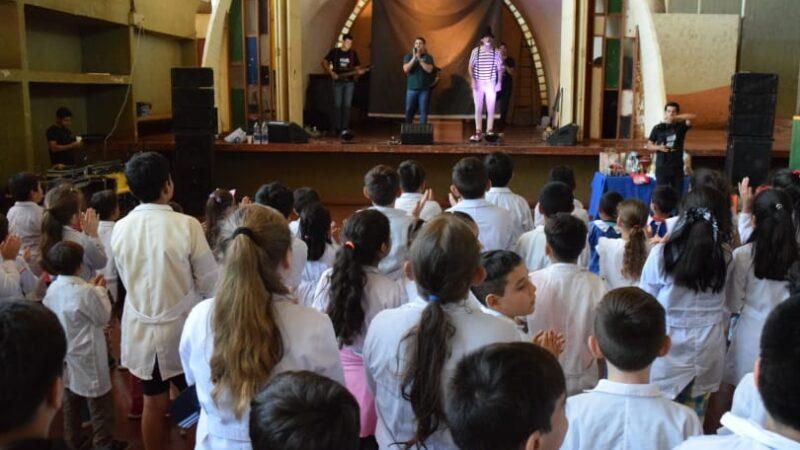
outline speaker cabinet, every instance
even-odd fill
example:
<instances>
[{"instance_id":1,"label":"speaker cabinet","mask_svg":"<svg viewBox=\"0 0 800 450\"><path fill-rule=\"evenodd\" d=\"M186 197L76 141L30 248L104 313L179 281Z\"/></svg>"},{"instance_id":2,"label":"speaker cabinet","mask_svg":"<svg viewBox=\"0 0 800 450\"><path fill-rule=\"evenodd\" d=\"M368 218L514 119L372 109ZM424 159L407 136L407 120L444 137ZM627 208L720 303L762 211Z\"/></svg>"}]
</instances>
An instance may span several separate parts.
<instances>
[{"instance_id":1,"label":"speaker cabinet","mask_svg":"<svg viewBox=\"0 0 800 450\"><path fill-rule=\"evenodd\" d=\"M770 138L735 136L729 136L725 162L726 172L729 178L735 183L739 183L743 177L750 177L750 186L758 186L767 182L771 161L771 155L773 142Z\"/></svg>"},{"instance_id":2,"label":"speaker cabinet","mask_svg":"<svg viewBox=\"0 0 800 450\"><path fill-rule=\"evenodd\" d=\"M293 122L282 122L272 121L267 123L268 129L268 138L270 143L307 143L310 137L306 131L299 125Z\"/></svg>"},{"instance_id":3,"label":"speaker cabinet","mask_svg":"<svg viewBox=\"0 0 800 450\"><path fill-rule=\"evenodd\" d=\"M577 145L578 126L574 124L570 124L563 126L553 132L547 140L548 145L555 146L572 146Z\"/></svg>"},{"instance_id":4,"label":"speaker cabinet","mask_svg":"<svg viewBox=\"0 0 800 450\"><path fill-rule=\"evenodd\" d=\"M186 134L178 133L175 137L175 151L173 161L173 175L175 187L175 200L181 204L187 214L199 216L203 214L206 198L214 190L214 137L209 134Z\"/></svg>"}]
</instances>

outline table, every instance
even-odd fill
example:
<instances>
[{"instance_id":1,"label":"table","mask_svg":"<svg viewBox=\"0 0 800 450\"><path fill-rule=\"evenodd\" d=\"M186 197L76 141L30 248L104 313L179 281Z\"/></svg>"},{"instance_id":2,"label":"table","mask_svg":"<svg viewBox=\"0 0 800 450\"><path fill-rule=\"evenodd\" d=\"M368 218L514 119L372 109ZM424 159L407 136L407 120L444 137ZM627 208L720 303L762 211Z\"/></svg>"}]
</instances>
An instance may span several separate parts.
<instances>
[{"instance_id":1,"label":"table","mask_svg":"<svg viewBox=\"0 0 800 450\"><path fill-rule=\"evenodd\" d=\"M642 201L649 207L651 199L652 193L656 186L656 180L651 178L650 183L638 185L634 183L630 176L614 176L606 175L597 171L594 175L591 186L591 194L588 212L590 216L594 218L598 217L598 212L601 198L604 193L608 191L614 191L620 193L625 199L636 198ZM688 192L689 177L685 176L683 192Z\"/></svg>"}]
</instances>

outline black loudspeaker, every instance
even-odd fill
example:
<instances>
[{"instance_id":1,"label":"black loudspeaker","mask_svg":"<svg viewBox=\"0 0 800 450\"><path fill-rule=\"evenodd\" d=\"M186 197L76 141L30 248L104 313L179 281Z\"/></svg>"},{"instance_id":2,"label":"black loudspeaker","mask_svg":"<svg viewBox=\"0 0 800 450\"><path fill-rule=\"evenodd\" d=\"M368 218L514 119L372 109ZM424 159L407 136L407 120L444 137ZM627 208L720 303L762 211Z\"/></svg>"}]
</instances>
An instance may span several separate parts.
<instances>
[{"instance_id":1,"label":"black loudspeaker","mask_svg":"<svg viewBox=\"0 0 800 450\"><path fill-rule=\"evenodd\" d=\"M180 133L198 134L202 133L217 134L217 114L214 104L213 71L208 68L173 68L171 72L172 86L172 96L173 132Z\"/></svg>"},{"instance_id":2,"label":"black loudspeaker","mask_svg":"<svg viewBox=\"0 0 800 450\"><path fill-rule=\"evenodd\" d=\"M432 124L425 124L414 123L410 124L403 124L401 127L401 144L406 145L429 145L433 144L433 128Z\"/></svg>"},{"instance_id":3,"label":"black loudspeaker","mask_svg":"<svg viewBox=\"0 0 800 450\"><path fill-rule=\"evenodd\" d=\"M769 74L744 72L733 75L729 110L730 113L728 131L729 136L742 136L772 138L775 120L775 112L777 101L778 78L777 74Z\"/></svg>"},{"instance_id":4,"label":"black loudspeaker","mask_svg":"<svg viewBox=\"0 0 800 450\"><path fill-rule=\"evenodd\" d=\"M214 87L213 74L213 70L209 68L190 67L171 68L171 82L173 88L185 88Z\"/></svg>"},{"instance_id":5,"label":"black loudspeaker","mask_svg":"<svg viewBox=\"0 0 800 450\"><path fill-rule=\"evenodd\" d=\"M750 186L758 186L766 182L771 164L771 154L773 143L771 138L737 136L729 136L726 157L726 172L729 178L735 183L739 183L743 177L750 177Z\"/></svg>"},{"instance_id":6,"label":"black loudspeaker","mask_svg":"<svg viewBox=\"0 0 800 450\"><path fill-rule=\"evenodd\" d=\"M577 145L578 126L574 124L570 124L563 126L553 132L547 140L548 145L555 146L573 146Z\"/></svg>"},{"instance_id":7,"label":"black loudspeaker","mask_svg":"<svg viewBox=\"0 0 800 450\"><path fill-rule=\"evenodd\" d=\"M270 143L307 143L310 136L301 126L293 122L280 122L272 121L268 123L268 138Z\"/></svg>"},{"instance_id":8,"label":"black loudspeaker","mask_svg":"<svg viewBox=\"0 0 800 450\"><path fill-rule=\"evenodd\" d=\"M175 189L175 199L184 209L187 214L198 216L203 214L206 198L214 190L214 136L209 134L186 134L178 133L175 137L175 149L173 161L173 174Z\"/></svg>"},{"instance_id":9,"label":"black loudspeaker","mask_svg":"<svg viewBox=\"0 0 800 450\"><path fill-rule=\"evenodd\" d=\"M173 87L172 92L172 102L173 108L199 107L208 108L213 108L215 105L214 92L214 88L177 88Z\"/></svg>"},{"instance_id":10,"label":"black loudspeaker","mask_svg":"<svg viewBox=\"0 0 800 450\"><path fill-rule=\"evenodd\" d=\"M175 133L187 133L191 134L204 133L211 135L216 134L217 130L217 112L216 108L200 107L173 107L173 129Z\"/></svg>"},{"instance_id":11,"label":"black loudspeaker","mask_svg":"<svg viewBox=\"0 0 800 450\"><path fill-rule=\"evenodd\" d=\"M778 90L778 74L744 72L740 72L732 75L732 92L736 94L777 94Z\"/></svg>"}]
</instances>

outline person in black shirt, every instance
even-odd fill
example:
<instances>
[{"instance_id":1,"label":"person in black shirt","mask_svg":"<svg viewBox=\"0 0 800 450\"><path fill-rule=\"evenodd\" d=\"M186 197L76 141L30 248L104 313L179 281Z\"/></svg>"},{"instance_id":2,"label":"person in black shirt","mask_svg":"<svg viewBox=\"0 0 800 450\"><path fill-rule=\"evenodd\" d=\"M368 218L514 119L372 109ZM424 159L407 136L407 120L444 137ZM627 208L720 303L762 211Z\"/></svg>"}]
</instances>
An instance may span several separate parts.
<instances>
[{"instance_id":1,"label":"person in black shirt","mask_svg":"<svg viewBox=\"0 0 800 450\"><path fill-rule=\"evenodd\" d=\"M67 107L59 107L56 112L56 123L47 129L46 134L51 161L51 165L75 165L83 162L80 150L83 147L80 138L75 136L70 129L72 113Z\"/></svg>"},{"instance_id":2,"label":"person in black shirt","mask_svg":"<svg viewBox=\"0 0 800 450\"><path fill-rule=\"evenodd\" d=\"M503 69L502 88L498 96L498 100L500 104L500 110L501 114L500 121L500 126L504 128L507 124L508 112L513 91L513 77L515 74L515 60L511 57L508 56L508 49L507 44L503 42L500 44L499 48L503 61Z\"/></svg>"},{"instance_id":3,"label":"person in black shirt","mask_svg":"<svg viewBox=\"0 0 800 450\"><path fill-rule=\"evenodd\" d=\"M680 106L674 102L666 103L664 120L653 128L645 148L650 151L657 152L656 163L656 176L658 185L670 185L682 197L683 189L684 167L683 152L686 133L691 127L691 120L695 118L696 114L680 114Z\"/></svg>"},{"instance_id":4,"label":"person in black shirt","mask_svg":"<svg viewBox=\"0 0 800 450\"><path fill-rule=\"evenodd\" d=\"M334 106L332 127L335 132L345 132L349 129L350 111L357 77L364 74L366 70L360 67L360 62L357 54L352 48L353 36L345 33L342 37L341 47L331 49L322 62L322 66L331 77L333 81Z\"/></svg>"}]
</instances>

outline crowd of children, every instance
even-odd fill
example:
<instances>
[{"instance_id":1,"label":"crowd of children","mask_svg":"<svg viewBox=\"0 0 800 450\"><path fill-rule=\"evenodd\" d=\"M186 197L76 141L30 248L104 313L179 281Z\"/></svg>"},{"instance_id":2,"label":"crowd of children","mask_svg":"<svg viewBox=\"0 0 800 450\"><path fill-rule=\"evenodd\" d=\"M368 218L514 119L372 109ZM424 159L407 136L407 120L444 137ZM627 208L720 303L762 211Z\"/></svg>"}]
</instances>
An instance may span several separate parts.
<instances>
[{"instance_id":1,"label":"crowd of children","mask_svg":"<svg viewBox=\"0 0 800 450\"><path fill-rule=\"evenodd\" d=\"M755 193L744 179L734 206L732 185L718 172L698 168L685 195L666 185L654 189L650 205L609 191L601 196L598 217L591 219L575 195L575 176L567 166L554 167L534 206L510 189L514 167L510 156L497 151L481 159L467 156L453 167L448 208L444 212L427 184L422 164L409 159L396 168L380 164L365 173L363 194L371 205L350 215L339 228L318 192L308 186L292 190L277 181L262 185L251 200L223 188L210 193L203 222L180 212L172 202L174 188L167 159L155 153L138 153L125 165L128 184L139 205L123 215L114 191L100 191L88 199L66 182L44 192L38 177L25 172L11 178L8 189L16 203L0 221L0 449L62 448L47 437L56 411L63 410L63 436L69 448L125 449L127 444L115 436L114 377L109 327L120 326L120 365L143 396L142 440L146 450L166 449L171 390L196 399L198 420L185 442L196 449L347 450L381 448L448 450L800 448L800 296L800 174L783 169ZM92 434L83 434L87 412Z\"/></svg>"}]
</instances>

